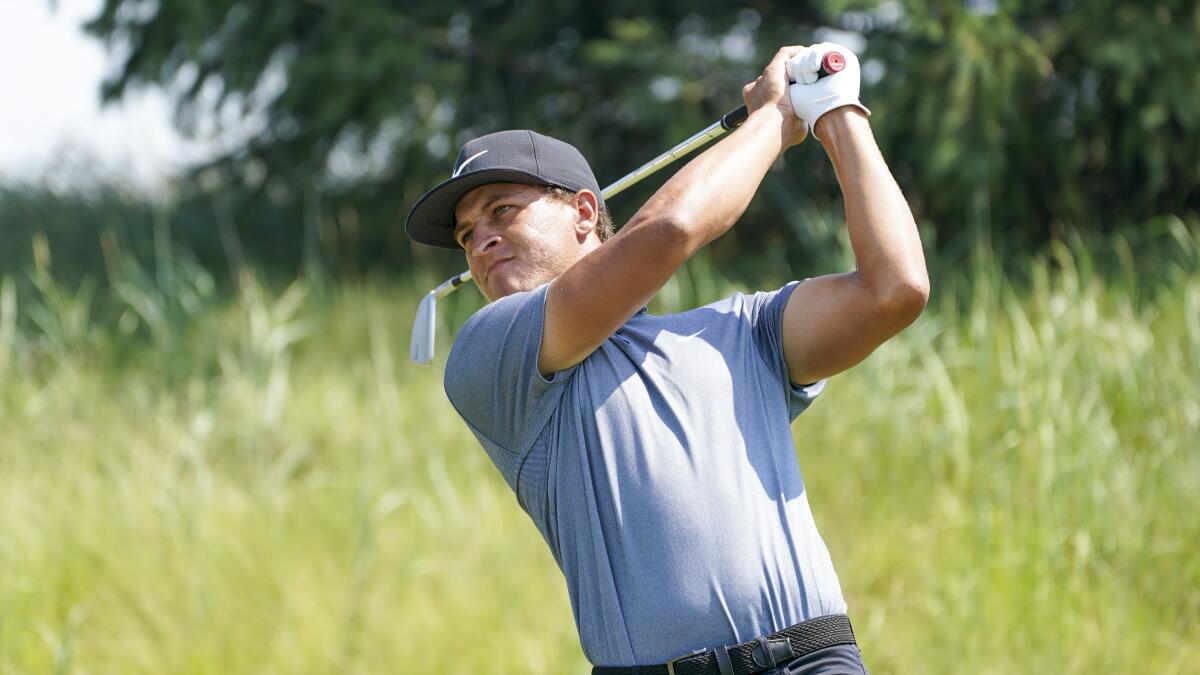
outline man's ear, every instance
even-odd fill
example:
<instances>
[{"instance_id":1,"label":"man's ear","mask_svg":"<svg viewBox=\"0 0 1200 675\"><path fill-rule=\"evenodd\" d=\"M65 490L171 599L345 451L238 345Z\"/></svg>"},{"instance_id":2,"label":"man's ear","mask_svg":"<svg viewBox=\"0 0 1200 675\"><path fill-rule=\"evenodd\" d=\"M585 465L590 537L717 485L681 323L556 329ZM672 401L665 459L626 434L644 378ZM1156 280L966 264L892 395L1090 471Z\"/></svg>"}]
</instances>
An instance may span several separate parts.
<instances>
[{"instance_id":1,"label":"man's ear","mask_svg":"<svg viewBox=\"0 0 1200 675\"><path fill-rule=\"evenodd\" d=\"M588 235L595 231L599 215L598 199L596 195L589 190L584 189L577 192L574 201L577 217L574 229L578 240L581 244Z\"/></svg>"}]
</instances>

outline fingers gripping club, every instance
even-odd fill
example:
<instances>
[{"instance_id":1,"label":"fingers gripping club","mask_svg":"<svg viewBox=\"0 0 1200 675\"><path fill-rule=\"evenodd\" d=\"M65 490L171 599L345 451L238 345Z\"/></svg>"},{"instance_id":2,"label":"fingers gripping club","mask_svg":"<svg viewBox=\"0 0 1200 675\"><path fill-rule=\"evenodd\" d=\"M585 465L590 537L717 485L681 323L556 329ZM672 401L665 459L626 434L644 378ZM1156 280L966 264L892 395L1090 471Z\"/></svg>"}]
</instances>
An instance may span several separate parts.
<instances>
[{"instance_id":1,"label":"fingers gripping club","mask_svg":"<svg viewBox=\"0 0 1200 675\"><path fill-rule=\"evenodd\" d=\"M799 50L785 65L791 84L787 90L795 115L805 122L815 137L815 125L820 117L831 110L845 106L854 106L868 116L871 112L859 102L860 72L857 58L851 51L834 48L839 46L832 43L822 43ZM830 71L842 73L838 78L823 78L822 74Z\"/></svg>"}]
</instances>

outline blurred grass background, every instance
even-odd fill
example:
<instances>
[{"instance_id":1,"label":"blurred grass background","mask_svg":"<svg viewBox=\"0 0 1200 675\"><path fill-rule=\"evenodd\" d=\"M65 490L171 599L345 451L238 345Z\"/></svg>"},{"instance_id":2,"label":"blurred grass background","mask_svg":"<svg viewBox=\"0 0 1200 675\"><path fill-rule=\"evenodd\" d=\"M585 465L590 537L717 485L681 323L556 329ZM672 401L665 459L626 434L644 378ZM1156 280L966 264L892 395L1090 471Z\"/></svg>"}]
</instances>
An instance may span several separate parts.
<instances>
[{"instance_id":1,"label":"blurred grass background","mask_svg":"<svg viewBox=\"0 0 1200 675\"><path fill-rule=\"evenodd\" d=\"M109 49L105 101L150 87L172 98L179 131L212 142L215 154L149 196L71 164L39 181L0 184L0 673L586 673L563 583L544 543L441 392L441 366L452 333L482 302L470 288L441 304L441 355L431 370L407 361L409 325L420 296L463 266L459 256L409 244L399 224L419 194L446 177L461 142L501 128L535 128L578 145L605 185L738 105L738 92L781 45L837 40L859 55L873 130L921 226L934 292L923 318L859 366L839 376L793 428L814 511L841 578L871 673L1200 672L1200 165L1200 4L1187 0L1063 2L856 0L655 3L528 0L396 3L389 0L97 0L85 30ZM666 313L797 278L852 269L836 178L818 142L807 142L776 164L739 225L679 270L651 308ZM621 224L671 172L666 170L613 201Z\"/></svg>"},{"instance_id":2,"label":"blurred grass background","mask_svg":"<svg viewBox=\"0 0 1200 675\"><path fill-rule=\"evenodd\" d=\"M407 333L415 302L434 279L324 284L305 279L275 284L244 271L234 294L217 293L209 273L166 245L148 268L117 252L106 292L55 280L52 251L43 242L27 293L9 276L0 287L0 672L189 673L542 673L587 672L559 571L508 489L443 398L439 369L416 368L406 360ZM1164 218L1135 240L1079 237L1009 265L981 245L960 275L934 273L935 299L924 317L857 368L833 379L822 399L793 426L811 501L845 588L871 672L1195 672L1200 666L1200 454L1195 443L1200 430L1200 228ZM701 255L671 281L652 309L670 311L738 287ZM443 335L480 304L469 290L445 305ZM1132 260L1154 258L1154 273L1138 274Z\"/></svg>"}]
</instances>

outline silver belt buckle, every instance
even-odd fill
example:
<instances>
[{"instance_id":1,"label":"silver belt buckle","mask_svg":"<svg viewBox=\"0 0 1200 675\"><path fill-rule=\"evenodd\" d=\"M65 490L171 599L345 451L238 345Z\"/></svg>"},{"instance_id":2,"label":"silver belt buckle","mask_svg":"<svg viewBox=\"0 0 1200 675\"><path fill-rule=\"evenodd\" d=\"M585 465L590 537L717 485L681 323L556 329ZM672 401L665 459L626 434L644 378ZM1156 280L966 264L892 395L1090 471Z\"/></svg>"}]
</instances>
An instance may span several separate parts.
<instances>
[{"instance_id":1,"label":"silver belt buckle","mask_svg":"<svg viewBox=\"0 0 1200 675\"><path fill-rule=\"evenodd\" d=\"M666 664L669 675L676 675L674 668L674 664L679 661L704 653L709 650L701 648L693 651L687 654L670 659Z\"/></svg>"}]
</instances>

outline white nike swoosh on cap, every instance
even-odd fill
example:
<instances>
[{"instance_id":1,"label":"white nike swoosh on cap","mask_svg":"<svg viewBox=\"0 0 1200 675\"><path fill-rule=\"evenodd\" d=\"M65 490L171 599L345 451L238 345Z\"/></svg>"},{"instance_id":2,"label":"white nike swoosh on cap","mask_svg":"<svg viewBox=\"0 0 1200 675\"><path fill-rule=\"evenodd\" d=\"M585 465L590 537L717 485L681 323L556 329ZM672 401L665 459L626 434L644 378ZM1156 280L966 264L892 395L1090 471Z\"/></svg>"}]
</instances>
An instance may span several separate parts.
<instances>
[{"instance_id":1,"label":"white nike swoosh on cap","mask_svg":"<svg viewBox=\"0 0 1200 675\"><path fill-rule=\"evenodd\" d=\"M465 160L459 167L455 169L452 175L452 178L458 177L470 162L471 162L482 155L488 152L486 149L479 152Z\"/></svg>"}]
</instances>

